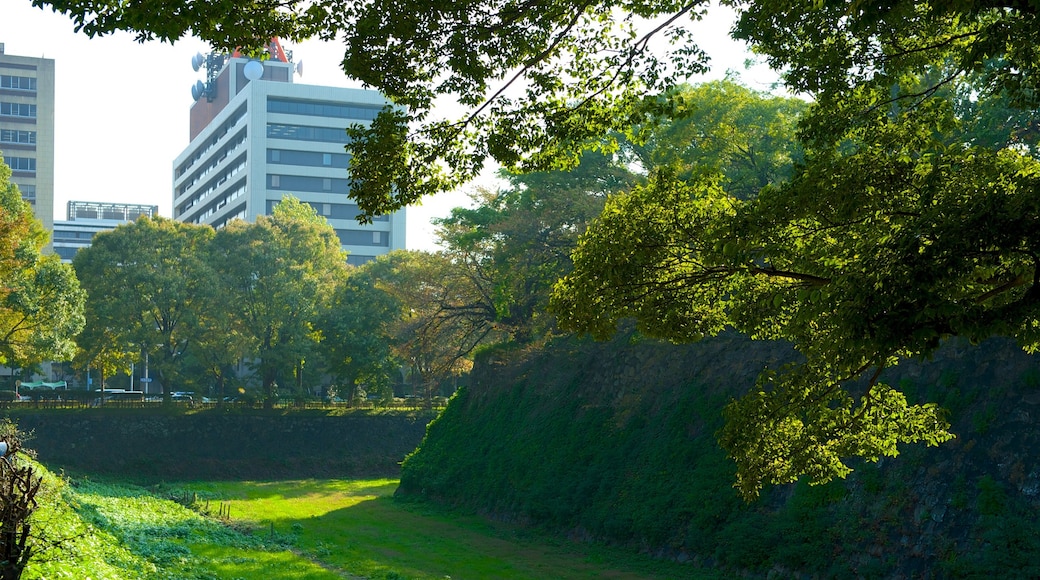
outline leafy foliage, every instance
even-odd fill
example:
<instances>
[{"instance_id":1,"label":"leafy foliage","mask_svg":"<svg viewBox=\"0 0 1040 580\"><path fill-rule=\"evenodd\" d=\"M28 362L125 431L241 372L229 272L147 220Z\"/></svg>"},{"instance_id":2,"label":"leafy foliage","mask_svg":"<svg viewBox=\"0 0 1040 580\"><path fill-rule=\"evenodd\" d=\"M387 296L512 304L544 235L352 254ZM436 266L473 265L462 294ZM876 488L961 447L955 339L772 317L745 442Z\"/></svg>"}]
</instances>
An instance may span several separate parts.
<instances>
[{"instance_id":1,"label":"leafy foliage","mask_svg":"<svg viewBox=\"0 0 1040 580\"><path fill-rule=\"evenodd\" d=\"M486 303L478 299L476 290L466 277L463 267L439 254L411 251L396 251L381 256L362 268L373 278L377 287L391 299L399 310L389 330L393 337L391 343L397 358L404 363L428 405L441 382L458 376L469 370L472 364L469 356L476 347L495 336L495 329L488 317L472 315L472 311L487 308Z\"/></svg>"},{"instance_id":2,"label":"leafy foliage","mask_svg":"<svg viewBox=\"0 0 1040 580\"><path fill-rule=\"evenodd\" d=\"M87 329L80 341L82 366L106 366L109 374L128 367L133 353L148 352L162 381L167 401L172 392L171 387L177 377L178 363L192 345L204 297L208 293L215 292L212 272L203 254L214 232L208 227L184 223L160 217L145 217L94 237L92 245L75 256L74 267L88 294Z\"/></svg>"},{"instance_id":3,"label":"leafy foliage","mask_svg":"<svg viewBox=\"0 0 1040 580\"><path fill-rule=\"evenodd\" d=\"M329 371L345 382L349 389L340 395L352 401L358 390L362 385L369 395L393 396L390 382L398 373L398 361L392 350L394 339L393 330L401 315L402 306L393 296L379 288L368 267L363 266L347 273L344 280L337 285L331 299L323 306L315 324L326 346L322 349Z\"/></svg>"},{"instance_id":4,"label":"leafy foliage","mask_svg":"<svg viewBox=\"0 0 1040 580\"><path fill-rule=\"evenodd\" d=\"M242 338L247 346L246 353L256 357L255 369L262 383L265 406L273 406L278 380L284 384L302 380L302 366L318 337L313 325L321 307L330 296L346 263L339 241L330 225L309 206L287 196L275 208L272 216L260 216L254 225L237 220L216 233L211 254L212 264L218 274L227 306L239 322Z\"/></svg>"},{"instance_id":5,"label":"leafy foliage","mask_svg":"<svg viewBox=\"0 0 1040 580\"><path fill-rule=\"evenodd\" d=\"M26 367L47 360L71 358L74 347L73 340L84 326L83 306L85 295L71 268L61 263L57 256L40 254L48 239L48 234L39 221L34 218L31 206L23 200L16 185L10 181L11 171L0 159L0 364L15 367Z\"/></svg>"},{"instance_id":6,"label":"leafy foliage","mask_svg":"<svg viewBox=\"0 0 1040 580\"><path fill-rule=\"evenodd\" d=\"M126 29L142 39L158 38L173 41L193 33L219 49L257 51L273 36L295 40L312 37L345 42L344 72L379 90L395 103L369 126L354 126L350 136L352 190L365 218L405 206L427 194L455 187L477 174L492 159L505 166L541 170L576 165L576 150L586 146L613 148L613 140L601 136L630 126L632 108L640 104L645 94L658 92L705 68L705 55L690 41L687 27L704 2L606 0L589 4L567 0L470 0L450 3L323 0L316 2L257 2L249 4L176 2L159 11L149 4L113 3L103 0L34 0L34 4L67 13L82 31L93 36ZM441 118L435 105L440 96L451 96L468 110L457 118ZM663 51L654 41L661 36L675 48Z\"/></svg>"},{"instance_id":7,"label":"leafy foliage","mask_svg":"<svg viewBox=\"0 0 1040 580\"><path fill-rule=\"evenodd\" d=\"M481 190L474 194L475 209L455 208L449 217L435 221L445 254L461 266L482 307L473 309L472 313L508 333L513 340L523 343L538 339L553 327L553 321L545 315L549 291L557 278L571 270L570 253L576 245L578 236L601 210L606 196L638 182L640 177L625 168L617 157L589 151L574 170L523 174L505 174L510 186L497 191Z\"/></svg>"}]
</instances>

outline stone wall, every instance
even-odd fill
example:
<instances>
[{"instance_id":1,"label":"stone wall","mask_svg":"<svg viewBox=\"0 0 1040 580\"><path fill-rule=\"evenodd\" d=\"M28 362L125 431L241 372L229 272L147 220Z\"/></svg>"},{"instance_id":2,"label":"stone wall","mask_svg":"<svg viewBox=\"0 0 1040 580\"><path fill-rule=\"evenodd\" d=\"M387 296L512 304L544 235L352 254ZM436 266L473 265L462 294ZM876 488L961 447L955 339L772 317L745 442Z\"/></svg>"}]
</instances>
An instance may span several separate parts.
<instances>
[{"instance_id":1,"label":"stone wall","mask_svg":"<svg viewBox=\"0 0 1040 580\"><path fill-rule=\"evenodd\" d=\"M397 476L400 461L419 445L430 417L382 416L323 416L201 413L184 415L171 414L90 410L72 411L23 412L13 418L22 430L33 432L28 446L37 451L39 460L53 470L134 478L146 481L205 479L283 479L288 478Z\"/></svg>"}]
</instances>

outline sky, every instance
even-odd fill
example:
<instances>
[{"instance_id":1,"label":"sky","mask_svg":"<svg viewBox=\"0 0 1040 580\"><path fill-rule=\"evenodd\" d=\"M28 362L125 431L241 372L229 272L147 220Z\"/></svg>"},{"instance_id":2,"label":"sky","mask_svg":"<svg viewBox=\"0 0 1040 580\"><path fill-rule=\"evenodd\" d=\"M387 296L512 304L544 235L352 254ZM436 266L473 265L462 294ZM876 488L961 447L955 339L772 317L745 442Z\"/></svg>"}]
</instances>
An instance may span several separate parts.
<instances>
[{"instance_id":1,"label":"sky","mask_svg":"<svg viewBox=\"0 0 1040 580\"><path fill-rule=\"evenodd\" d=\"M157 42L137 43L127 32L93 39L75 31L70 17L33 7L30 0L0 0L0 38L7 54L55 59L56 74L55 219L64 220L68 201L95 201L158 205L161 216L172 215L172 162L188 144L188 118L192 100L190 88L204 73L193 71L190 62L193 55L210 51L207 44L196 38L182 39L173 44ZM728 69L740 71L746 85L765 91L776 78L763 64L744 71L749 54L745 46L727 37L734 16L727 9L713 8L705 19L696 24L694 39L712 58L712 72L702 77L691 77L691 83L723 77ZM293 51L293 60L303 63L303 75L295 78L295 83L358 88L362 85L346 77L339 66L343 53L343 45L315 40L297 44L283 43L284 49ZM407 245L408 249L437 250L431 218L447 216L453 207L468 205L472 183L457 190L435 196L407 209ZM493 186L493 169L479 180Z\"/></svg>"}]
</instances>

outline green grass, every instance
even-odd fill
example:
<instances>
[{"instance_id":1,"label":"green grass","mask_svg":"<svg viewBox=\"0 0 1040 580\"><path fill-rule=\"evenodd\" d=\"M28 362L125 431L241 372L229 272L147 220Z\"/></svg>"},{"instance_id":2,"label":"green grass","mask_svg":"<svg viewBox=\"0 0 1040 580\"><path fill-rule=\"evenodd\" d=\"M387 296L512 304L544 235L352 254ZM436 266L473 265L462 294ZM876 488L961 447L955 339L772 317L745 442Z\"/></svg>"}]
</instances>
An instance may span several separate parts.
<instances>
[{"instance_id":1,"label":"green grass","mask_svg":"<svg viewBox=\"0 0 1040 580\"><path fill-rule=\"evenodd\" d=\"M689 566L653 560L631 552L572 542L479 517L452 513L428 505L393 500L396 480L247 482L194 483L146 488L129 484L101 482L85 478L70 482L45 471L46 494L35 523L61 549L50 549L32 561L23 578L29 579L156 580L242 580L260 578L270 580L381 579L562 579L608 578L617 580L716 577ZM198 512L216 511L230 506L230 520L223 522ZM192 510L171 499L197 496Z\"/></svg>"},{"instance_id":2,"label":"green grass","mask_svg":"<svg viewBox=\"0 0 1040 580\"><path fill-rule=\"evenodd\" d=\"M591 578L636 579L714 577L688 566L653 560L631 552L578 543L539 534L517 526L493 522L480 517L450 513L425 505L392 500L396 480L341 481L306 480L279 482L197 483L186 487L212 504L223 501L230 506L231 520L251 527L253 535L292 536L294 546L302 553L332 569L370 578L459 579L580 579Z\"/></svg>"}]
</instances>

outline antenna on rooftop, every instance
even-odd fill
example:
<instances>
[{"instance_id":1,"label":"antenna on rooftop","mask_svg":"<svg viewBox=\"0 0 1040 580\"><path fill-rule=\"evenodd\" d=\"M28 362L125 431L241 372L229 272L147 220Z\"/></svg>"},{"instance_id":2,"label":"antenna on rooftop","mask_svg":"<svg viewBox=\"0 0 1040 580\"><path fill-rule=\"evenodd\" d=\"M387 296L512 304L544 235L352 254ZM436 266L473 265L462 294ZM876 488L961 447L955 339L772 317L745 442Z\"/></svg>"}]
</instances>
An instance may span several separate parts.
<instances>
[{"instance_id":1,"label":"antenna on rooftop","mask_svg":"<svg viewBox=\"0 0 1040 580\"><path fill-rule=\"evenodd\" d=\"M216 95L217 89L216 82L216 77L226 61L227 55L222 53L211 52L205 55L198 53L192 57L191 63L193 70L197 72L204 67L206 70L206 82L198 81L193 85L191 90L193 99L197 101L205 95L208 102L212 102Z\"/></svg>"}]
</instances>

